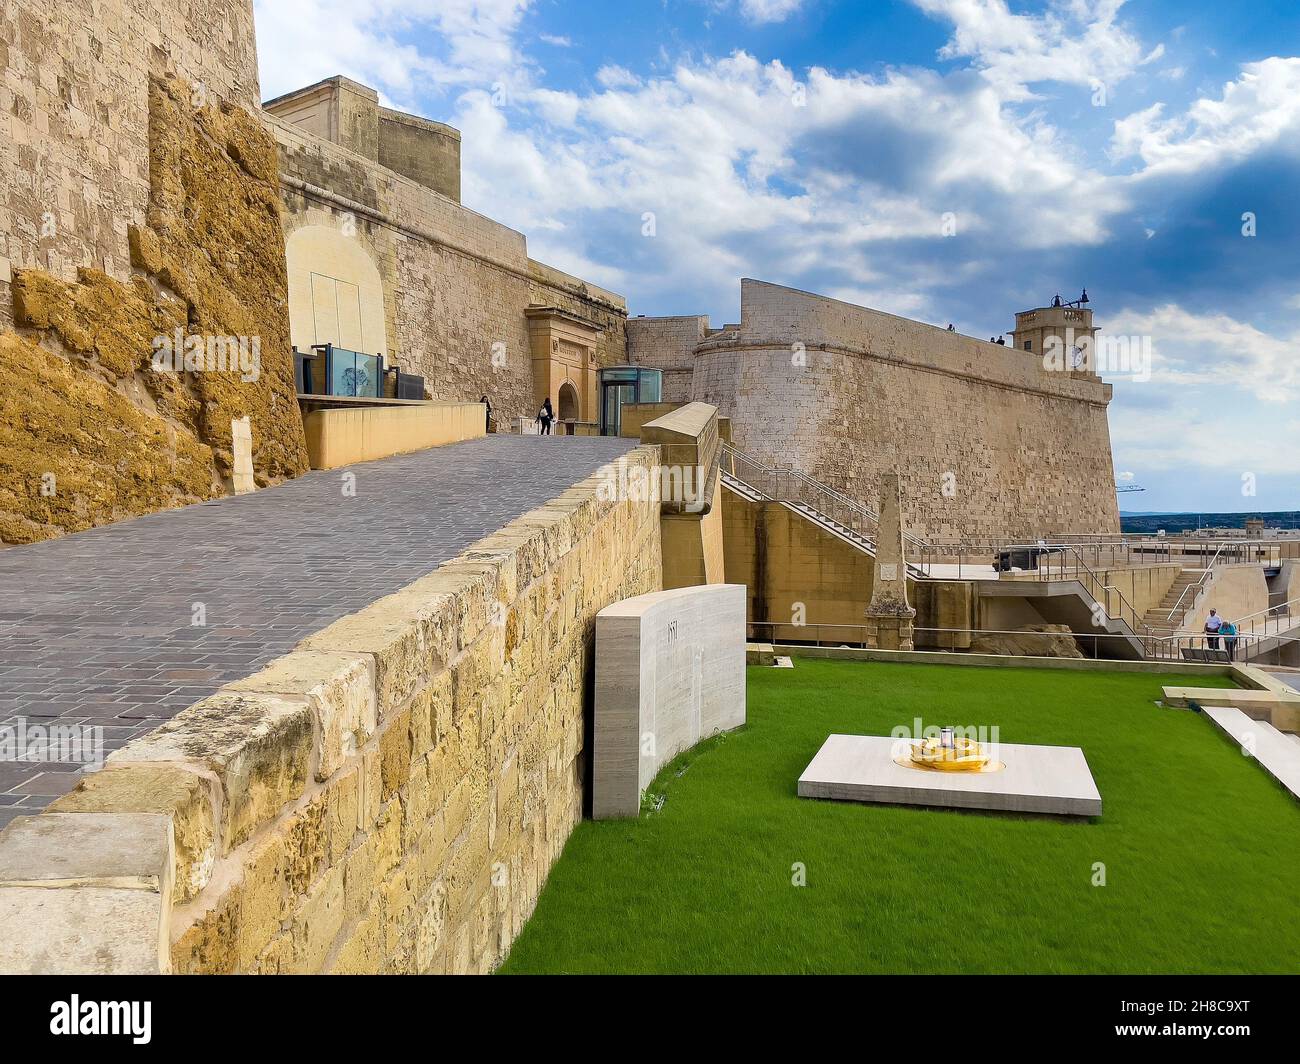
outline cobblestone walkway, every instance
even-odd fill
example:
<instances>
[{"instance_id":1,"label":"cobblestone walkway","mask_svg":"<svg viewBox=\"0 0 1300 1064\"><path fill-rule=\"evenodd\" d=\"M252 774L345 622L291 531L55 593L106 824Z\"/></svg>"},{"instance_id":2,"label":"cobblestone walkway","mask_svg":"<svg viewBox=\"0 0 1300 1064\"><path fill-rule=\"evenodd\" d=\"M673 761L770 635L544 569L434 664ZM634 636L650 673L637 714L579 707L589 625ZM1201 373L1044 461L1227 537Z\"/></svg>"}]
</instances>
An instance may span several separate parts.
<instances>
[{"instance_id":1,"label":"cobblestone walkway","mask_svg":"<svg viewBox=\"0 0 1300 1064\"><path fill-rule=\"evenodd\" d=\"M345 494L345 471L317 472L276 488L150 516L35 545L0 550L0 737L58 724L102 727L106 754L231 682L248 676L307 636L428 573L478 540L547 501L637 444L629 439L496 436L355 467L355 495ZM80 765L18 762L0 744L0 824L43 807L77 783Z\"/></svg>"}]
</instances>

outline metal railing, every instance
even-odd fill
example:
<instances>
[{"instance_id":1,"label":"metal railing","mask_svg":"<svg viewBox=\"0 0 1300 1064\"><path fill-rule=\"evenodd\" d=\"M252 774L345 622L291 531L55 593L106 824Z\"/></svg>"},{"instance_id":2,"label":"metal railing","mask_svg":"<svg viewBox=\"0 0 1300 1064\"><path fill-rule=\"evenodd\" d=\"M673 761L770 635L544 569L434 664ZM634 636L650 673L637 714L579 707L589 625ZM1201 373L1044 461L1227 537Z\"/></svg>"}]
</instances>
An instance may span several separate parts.
<instances>
[{"instance_id":1,"label":"metal railing","mask_svg":"<svg viewBox=\"0 0 1300 1064\"><path fill-rule=\"evenodd\" d=\"M798 470L770 466L725 442L721 446L721 464L724 473L767 499L811 510L823 520L860 538L874 551L879 535L879 517L872 509ZM909 555L924 552L928 546L915 537L904 533L905 549Z\"/></svg>"},{"instance_id":2,"label":"metal railing","mask_svg":"<svg viewBox=\"0 0 1300 1064\"><path fill-rule=\"evenodd\" d=\"M1137 638L1146 647L1165 637L1153 630L1120 588L1107 581L1100 570L1135 569L1181 563L1193 557L1206 563L1199 579L1184 590L1167 619L1176 631L1196 607L1217 565L1278 561L1276 549L1254 540L1192 542L1095 535L1068 535L1028 544L1012 542L929 542L904 532L904 549L911 574L920 578L953 577L937 567L956 565L955 578L961 580L968 569L998 569L998 558L1023 556L1030 562L1018 578L1046 582L1075 580L1102 614L1100 621L1119 620L1130 633L1109 633L1113 638ZM772 466L724 441L719 449L722 472L761 497L807 510L826 524L861 540L873 553L879 536L879 516L868 506L796 469Z\"/></svg>"},{"instance_id":3,"label":"metal railing","mask_svg":"<svg viewBox=\"0 0 1300 1064\"><path fill-rule=\"evenodd\" d=\"M1260 563L1268 567L1269 561L1262 561L1257 556L1258 552L1247 542L1226 542L1220 544L1203 569L1198 579L1183 590L1167 618L1176 630L1186 623L1187 616L1197 610L1203 594L1208 588L1217 566Z\"/></svg>"},{"instance_id":4,"label":"metal railing","mask_svg":"<svg viewBox=\"0 0 1300 1064\"><path fill-rule=\"evenodd\" d=\"M1196 609L1201 597L1208 588L1211 579L1214 574L1214 567L1221 555L1222 547L1211 559L1209 564L1201 573L1200 577L1184 589L1166 619L1175 629L1180 628L1186 621L1187 615ZM1184 606L1184 601L1188 599L1190 593L1191 599Z\"/></svg>"},{"instance_id":5,"label":"metal railing","mask_svg":"<svg viewBox=\"0 0 1300 1064\"><path fill-rule=\"evenodd\" d=\"M1300 626L1300 618L1295 615L1300 607L1300 599L1294 599L1261 610L1232 622L1236 630L1238 639L1250 639L1254 645L1258 646L1265 640ZM1232 637L1220 636L1224 639Z\"/></svg>"},{"instance_id":6,"label":"metal railing","mask_svg":"<svg viewBox=\"0 0 1300 1064\"><path fill-rule=\"evenodd\" d=\"M934 579L939 565L956 565L956 579L963 579L965 569L995 567L995 560L1002 555L1026 554L1039 565L1035 577L1042 581L1075 579L1107 616L1121 621L1139 638L1153 635L1144 619L1119 588L1107 583L1085 558L1081 549L1073 544L968 543L929 543L905 532L904 548L912 575ZM873 552L879 533L879 515L863 504L797 470L773 467L725 442L721 446L722 471L762 497L810 510L831 524L858 536ZM1107 557L1117 566L1119 545L1106 545ZM1098 549L1088 551L1100 567L1102 552Z\"/></svg>"},{"instance_id":7,"label":"metal railing","mask_svg":"<svg viewBox=\"0 0 1300 1064\"><path fill-rule=\"evenodd\" d=\"M967 651L971 639L981 636L1013 636L1031 643L1040 639L1046 648L1053 639L1072 638L1080 645L1081 652L1101 659L1100 647L1106 640L1127 640L1127 636L1107 633L1028 632L915 626L912 631L919 650L943 653ZM867 644L867 625L810 623L799 625L790 622L750 621L748 625L751 641L790 645L863 648ZM1060 657L1050 653L1025 656Z\"/></svg>"},{"instance_id":8,"label":"metal railing","mask_svg":"<svg viewBox=\"0 0 1300 1064\"><path fill-rule=\"evenodd\" d=\"M1119 640L1129 640L1126 635L1103 632L1038 632L944 628L917 626L913 631L918 650L922 652L967 652L972 640L980 636L1012 636L1027 646L1041 640L1044 653L1018 655L1029 657L1062 657L1049 652L1054 640L1071 637L1085 657L1110 660L1123 658L1122 654L1103 655L1102 650ZM1238 635L1230 647L1223 636L1194 635L1157 637L1142 640L1148 661L1185 661L1184 650L1225 652L1228 660L1244 663L1256 659L1262 652L1276 650L1283 644L1300 644L1300 637L1249 633ZM748 625L751 641L785 645L864 648L867 642L867 625L861 625L750 621Z\"/></svg>"}]
</instances>

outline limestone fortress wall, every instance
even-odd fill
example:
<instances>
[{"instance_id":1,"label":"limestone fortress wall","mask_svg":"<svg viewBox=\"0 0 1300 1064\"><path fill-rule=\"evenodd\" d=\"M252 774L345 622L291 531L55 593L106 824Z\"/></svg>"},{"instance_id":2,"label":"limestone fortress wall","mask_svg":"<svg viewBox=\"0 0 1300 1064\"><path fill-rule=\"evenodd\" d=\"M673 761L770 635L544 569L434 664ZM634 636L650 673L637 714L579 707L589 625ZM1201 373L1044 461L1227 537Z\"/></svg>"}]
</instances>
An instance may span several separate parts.
<instances>
[{"instance_id":1,"label":"limestone fortress wall","mask_svg":"<svg viewBox=\"0 0 1300 1064\"><path fill-rule=\"evenodd\" d=\"M1111 387L1090 373L1046 371L1040 353L993 344L918 322L756 280L742 281L742 322L695 338L695 318L629 319L629 358L637 363L666 367L680 390L684 363L692 363L690 394L684 397L713 404L732 420L735 445L776 465L796 468L871 505L883 471L901 472L908 530L925 539L951 541L1033 540L1050 533L1113 532L1119 529L1107 415Z\"/></svg>"},{"instance_id":2,"label":"limestone fortress wall","mask_svg":"<svg viewBox=\"0 0 1300 1064\"><path fill-rule=\"evenodd\" d=\"M598 366L625 361L624 299L530 258L525 236L460 204L460 134L450 127L380 107L376 92L337 77L261 109L252 0L154 0L87 7L72 0L9 0L0 16L0 122L0 373L9 384L0 395L0 544L26 543L225 494L234 487L233 420L250 418L255 481L262 486L301 474L308 467L291 351L326 342L384 357L386 365L423 378L425 398L461 402L489 396L500 424L532 414L548 395L564 418L594 421ZM154 340L182 337L256 339L261 360L255 382L229 371L158 374L150 363Z\"/></svg>"},{"instance_id":3,"label":"limestone fortress wall","mask_svg":"<svg viewBox=\"0 0 1300 1064\"><path fill-rule=\"evenodd\" d=\"M259 86L251 0L148 0L94 5L94 19L87 18L91 7L80 0L6 0L0 16L0 113L4 135L0 143L0 330L13 327L11 275L19 267L40 268L58 279L73 281L79 267L95 267L121 281L129 279L128 225L143 219L150 202L149 99L150 74L172 73L210 90L214 98L254 107L258 104Z\"/></svg>"},{"instance_id":4,"label":"limestone fortress wall","mask_svg":"<svg viewBox=\"0 0 1300 1064\"><path fill-rule=\"evenodd\" d=\"M5 5L0 45L4 74L0 105L8 135L0 139L0 378L0 543L23 543L225 494L234 483L233 421L250 418L254 475L261 485L298 475L308 467L302 425L296 406L286 298L287 280L275 144L254 117L258 86L251 3L246 0L153 0L88 7L70 0L16 0ZM156 339L198 337L228 368L231 341L248 353L235 371L158 373L153 365Z\"/></svg>"},{"instance_id":5,"label":"limestone fortress wall","mask_svg":"<svg viewBox=\"0 0 1300 1064\"><path fill-rule=\"evenodd\" d=\"M363 154L364 143L335 143L268 112L263 118L280 147L285 207L285 226L292 268L301 248L311 274L348 276L338 259L359 249L377 271L376 285L382 292L382 332L364 337L365 351L383 351L388 362L423 378L430 399L473 401L486 393L500 419L534 414L543 396L537 396L532 362L536 356L525 311L530 306L551 307L589 322L598 332L584 357L592 368L624 362L626 305L623 298L529 258L526 236L461 205L448 195L390 169ZM312 336L294 336L300 348L310 346Z\"/></svg>"}]
</instances>

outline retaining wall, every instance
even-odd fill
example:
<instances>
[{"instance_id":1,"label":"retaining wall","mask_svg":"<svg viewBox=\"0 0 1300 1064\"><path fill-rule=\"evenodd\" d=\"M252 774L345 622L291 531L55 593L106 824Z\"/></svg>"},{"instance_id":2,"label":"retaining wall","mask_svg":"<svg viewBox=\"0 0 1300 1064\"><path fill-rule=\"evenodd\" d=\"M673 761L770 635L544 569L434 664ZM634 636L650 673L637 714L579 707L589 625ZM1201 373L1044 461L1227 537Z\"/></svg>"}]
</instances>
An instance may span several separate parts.
<instances>
[{"instance_id":1,"label":"retaining wall","mask_svg":"<svg viewBox=\"0 0 1300 1064\"><path fill-rule=\"evenodd\" d=\"M612 497L600 472L541 508L530 512L409 587L335 623L253 677L231 685L113 755L105 768L51 808L59 816L19 819L0 841L0 970L25 972L342 973L488 972L500 962L531 912L550 868L582 814L585 734L583 712L592 675L595 614L610 603L661 589L659 502ZM70 871L48 867L56 855L90 853L119 838L139 841L115 861L83 859ZM617 462L655 474L656 449L641 447ZM35 821L48 838L35 860L20 844Z\"/></svg>"}]
</instances>

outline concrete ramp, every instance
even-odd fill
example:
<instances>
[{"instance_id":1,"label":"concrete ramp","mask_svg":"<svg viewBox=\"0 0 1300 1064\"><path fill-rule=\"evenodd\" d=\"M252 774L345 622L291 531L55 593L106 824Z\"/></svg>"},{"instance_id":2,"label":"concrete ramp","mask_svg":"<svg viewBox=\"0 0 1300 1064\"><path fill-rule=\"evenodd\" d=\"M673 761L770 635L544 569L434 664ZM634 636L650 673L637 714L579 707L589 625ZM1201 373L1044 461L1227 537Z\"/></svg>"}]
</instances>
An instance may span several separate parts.
<instances>
[{"instance_id":1,"label":"concrete ramp","mask_svg":"<svg viewBox=\"0 0 1300 1064\"><path fill-rule=\"evenodd\" d=\"M1252 719L1240 710L1232 707L1205 707L1203 711L1213 723L1253 756L1266 771L1296 798L1300 800L1300 746L1290 740L1295 738L1279 731L1267 722Z\"/></svg>"}]
</instances>

